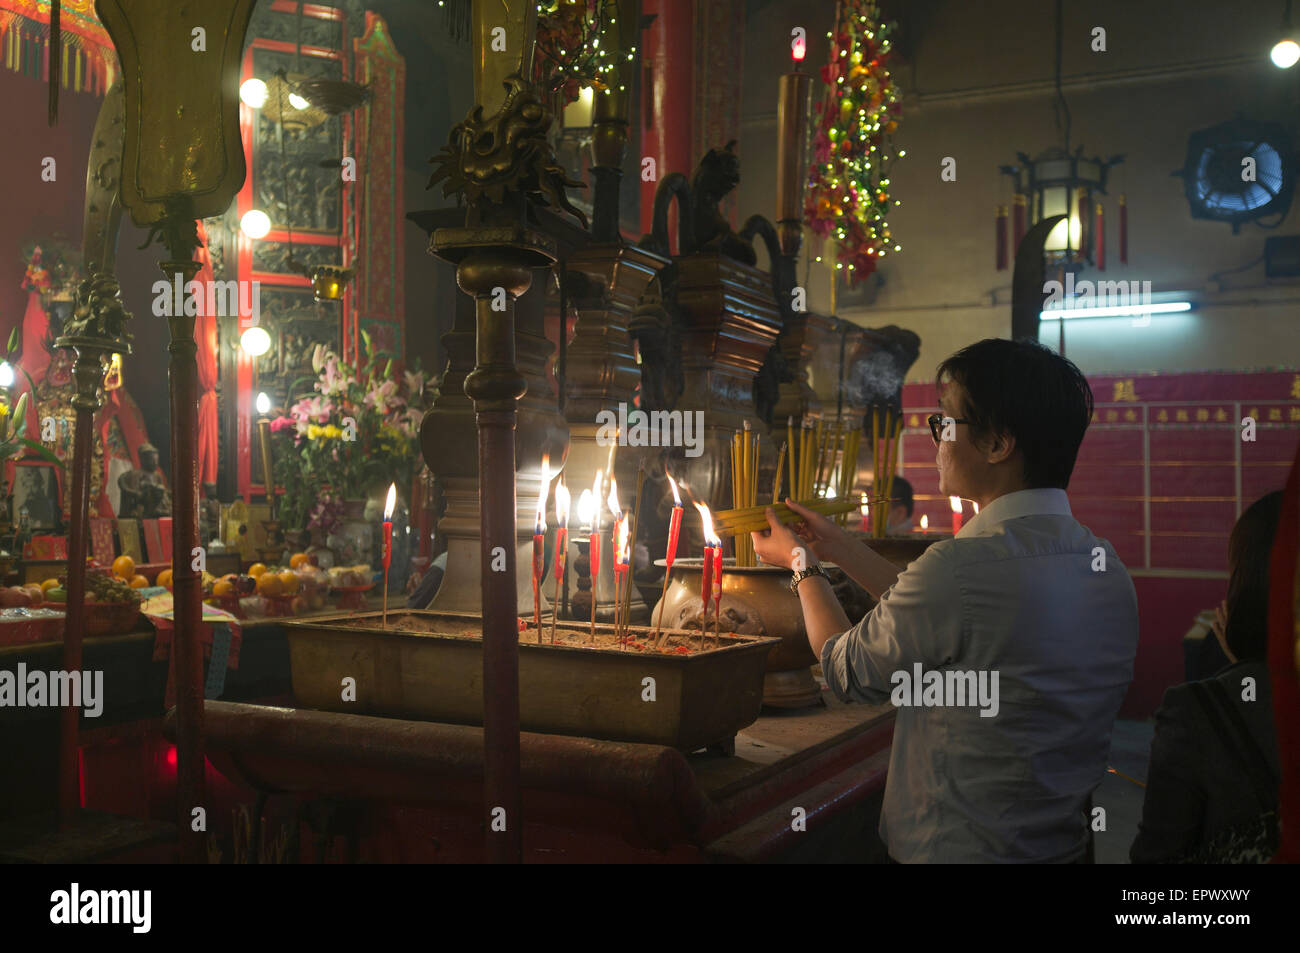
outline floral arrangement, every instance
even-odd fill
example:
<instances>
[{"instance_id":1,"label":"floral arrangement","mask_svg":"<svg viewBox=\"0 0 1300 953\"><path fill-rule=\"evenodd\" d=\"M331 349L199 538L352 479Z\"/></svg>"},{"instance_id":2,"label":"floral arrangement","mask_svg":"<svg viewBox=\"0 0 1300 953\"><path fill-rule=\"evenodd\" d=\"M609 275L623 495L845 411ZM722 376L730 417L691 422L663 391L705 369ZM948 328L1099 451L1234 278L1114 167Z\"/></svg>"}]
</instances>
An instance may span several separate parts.
<instances>
[{"instance_id":1,"label":"floral arrangement","mask_svg":"<svg viewBox=\"0 0 1300 953\"><path fill-rule=\"evenodd\" d=\"M365 334L365 365L359 369L343 361L332 350L318 344L311 363L317 375L312 393L300 397L288 409L287 414L272 421L271 430L283 446L277 453L276 480L285 490L279 517L283 525L331 531L341 522L343 500L364 497L377 486L395 482L403 490L408 487L417 461L417 433L426 408L426 380L420 369L394 374L394 361L380 361L369 339Z\"/></svg>"}]
</instances>

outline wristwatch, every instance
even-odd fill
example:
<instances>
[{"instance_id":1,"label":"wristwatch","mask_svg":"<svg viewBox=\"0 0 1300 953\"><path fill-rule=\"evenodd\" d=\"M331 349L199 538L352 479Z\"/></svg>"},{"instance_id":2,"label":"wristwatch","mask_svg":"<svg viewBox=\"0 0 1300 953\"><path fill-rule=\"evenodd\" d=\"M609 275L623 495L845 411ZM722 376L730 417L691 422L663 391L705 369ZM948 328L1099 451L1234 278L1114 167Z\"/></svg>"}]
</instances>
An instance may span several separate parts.
<instances>
[{"instance_id":1,"label":"wristwatch","mask_svg":"<svg viewBox=\"0 0 1300 953\"><path fill-rule=\"evenodd\" d=\"M791 592L797 594L797 590L800 583L805 579L812 576L818 576L827 577L824 571L820 564L813 564L802 570L795 571L790 582L790 588Z\"/></svg>"}]
</instances>

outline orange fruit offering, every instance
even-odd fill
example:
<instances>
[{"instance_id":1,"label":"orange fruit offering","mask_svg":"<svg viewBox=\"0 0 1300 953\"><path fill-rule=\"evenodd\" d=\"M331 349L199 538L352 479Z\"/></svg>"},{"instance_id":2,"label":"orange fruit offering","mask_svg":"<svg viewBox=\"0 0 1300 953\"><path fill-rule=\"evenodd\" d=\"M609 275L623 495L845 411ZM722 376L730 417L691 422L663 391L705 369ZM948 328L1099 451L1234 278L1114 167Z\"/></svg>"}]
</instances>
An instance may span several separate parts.
<instances>
[{"instance_id":1,"label":"orange fruit offering","mask_svg":"<svg viewBox=\"0 0 1300 953\"><path fill-rule=\"evenodd\" d=\"M150 584L146 576L139 574L135 574L130 579L128 584L131 588L136 589L148 587Z\"/></svg>"},{"instance_id":2,"label":"orange fruit offering","mask_svg":"<svg viewBox=\"0 0 1300 953\"><path fill-rule=\"evenodd\" d=\"M309 559L306 553L295 553L290 557L289 565L291 569L297 569L308 564Z\"/></svg>"},{"instance_id":3,"label":"orange fruit offering","mask_svg":"<svg viewBox=\"0 0 1300 953\"><path fill-rule=\"evenodd\" d=\"M173 582L173 570L169 568L161 571L156 578L155 585L167 587L171 587Z\"/></svg>"},{"instance_id":4,"label":"orange fruit offering","mask_svg":"<svg viewBox=\"0 0 1300 953\"><path fill-rule=\"evenodd\" d=\"M235 592L235 588L234 584L226 580L222 579L217 581L213 587L213 595L218 597L231 595Z\"/></svg>"},{"instance_id":5,"label":"orange fruit offering","mask_svg":"<svg viewBox=\"0 0 1300 953\"><path fill-rule=\"evenodd\" d=\"M59 580L52 578L44 581L39 585L43 593L49 591L50 589L59 587Z\"/></svg>"},{"instance_id":6,"label":"orange fruit offering","mask_svg":"<svg viewBox=\"0 0 1300 953\"><path fill-rule=\"evenodd\" d=\"M265 564L259 562L251 565L246 573L254 578L260 578L267 570Z\"/></svg>"},{"instance_id":7,"label":"orange fruit offering","mask_svg":"<svg viewBox=\"0 0 1300 953\"><path fill-rule=\"evenodd\" d=\"M135 561L129 556L123 555L118 557L113 561L112 568L113 574L119 578L125 580L130 580L135 574Z\"/></svg>"},{"instance_id":8,"label":"orange fruit offering","mask_svg":"<svg viewBox=\"0 0 1300 953\"><path fill-rule=\"evenodd\" d=\"M300 580L297 574L291 571L286 570L277 574L284 594L289 595L298 593L300 586Z\"/></svg>"},{"instance_id":9,"label":"orange fruit offering","mask_svg":"<svg viewBox=\"0 0 1300 953\"><path fill-rule=\"evenodd\" d=\"M283 584L279 575L275 573L267 572L263 572L257 579L257 592L263 596L272 597L278 596L283 594Z\"/></svg>"}]
</instances>

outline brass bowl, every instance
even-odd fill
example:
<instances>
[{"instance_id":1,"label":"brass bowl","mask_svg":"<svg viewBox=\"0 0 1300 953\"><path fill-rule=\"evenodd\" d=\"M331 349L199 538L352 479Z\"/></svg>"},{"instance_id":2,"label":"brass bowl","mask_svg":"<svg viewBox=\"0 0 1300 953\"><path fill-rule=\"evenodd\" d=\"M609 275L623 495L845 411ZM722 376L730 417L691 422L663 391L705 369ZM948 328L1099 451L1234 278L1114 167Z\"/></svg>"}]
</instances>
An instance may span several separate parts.
<instances>
[{"instance_id":1,"label":"brass bowl","mask_svg":"<svg viewBox=\"0 0 1300 953\"><path fill-rule=\"evenodd\" d=\"M763 702L767 706L797 708L821 703L820 689L808 669L819 661L809 646L800 601L789 589L791 571L771 566L737 567L732 559L725 559L723 569L721 624L723 632L780 638L767 660ZM654 625L662 624L665 628L700 629L702 558L675 559L666 595L654 609L650 621ZM708 623L712 628L714 613L711 607Z\"/></svg>"},{"instance_id":2,"label":"brass bowl","mask_svg":"<svg viewBox=\"0 0 1300 953\"><path fill-rule=\"evenodd\" d=\"M941 540L953 538L950 533L919 533L897 536L873 537L868 534L857 532L850 532L853 536L877 554L889 560L901 569L905 569L911 562L918 558L931 545Z\"/></svg>"}]
</instances>

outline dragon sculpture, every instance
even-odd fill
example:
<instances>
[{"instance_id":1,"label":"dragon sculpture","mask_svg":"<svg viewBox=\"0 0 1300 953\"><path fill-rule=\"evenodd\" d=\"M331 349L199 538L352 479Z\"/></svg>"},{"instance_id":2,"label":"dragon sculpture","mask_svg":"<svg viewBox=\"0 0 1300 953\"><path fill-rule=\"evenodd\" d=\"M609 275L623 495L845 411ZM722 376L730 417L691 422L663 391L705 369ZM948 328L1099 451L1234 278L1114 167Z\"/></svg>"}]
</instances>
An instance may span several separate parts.
<instances>
[{"instance_id":1,"label":"dragon sculpture","mask_svg":"<svg viewBox=\"0 0 1300 953\"><path fill-rule=\"evenodd\" d=\"M499 112L484 118L482 106L477 104L466 119L452 128L447 145L429 161L437 166L428 183L428 188L445 179L444 196L459 194L469 202L471 217L479 216L484 201L503 207L510 196L533 200L542 205L554 206L578 219L586 229L587 217L569 202L565 189L584 185L569 179L557 161L546 135L554 118L533 87L515 72L504 82L507 94Z\"/></svg>"}]
</instances>

